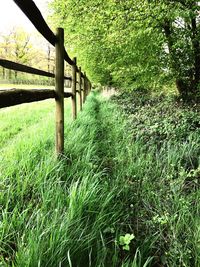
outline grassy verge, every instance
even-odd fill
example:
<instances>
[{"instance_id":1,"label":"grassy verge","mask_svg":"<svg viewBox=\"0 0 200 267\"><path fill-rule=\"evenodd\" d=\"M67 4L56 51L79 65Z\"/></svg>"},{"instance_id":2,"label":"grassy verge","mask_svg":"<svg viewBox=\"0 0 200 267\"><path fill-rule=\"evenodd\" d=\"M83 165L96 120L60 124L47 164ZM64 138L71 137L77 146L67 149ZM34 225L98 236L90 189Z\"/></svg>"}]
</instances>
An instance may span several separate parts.
<instances>
[{"instance_id":1,"label":"grassy verge","mask_svg":"<svg viewBox=\"0 0 200 267\"><path fill-rule=\"evenodd\" d=\"M185 112L184 119L180 117L178 127L173 127L173 116L182 115L183 108L174 106L174 102L163 101L162 107L158 102L134 97L134 99L121 98L116 101L122 106L125 102L129 113L129 118L121 112L118 105L92 95L88 100L77 120L73 123L66 120L65 158L59 163L53 156L54 144L52 114L48 112L45 120L38 121L14 136L12 142L7 142L1 151L0 171L1 175L0 188L0 198L2 212L0 230L0 257L2 266L60 266L99 267L118 266L129 267L152 266L199 266L200 262L198 217L199 203L198 177L199 173L198 162L199 135L195 128L188 129L190 119L185 122L187 116L192 116L193 121L198 120L198 114L188 108ZM166 112L165 129L162 123ZM174 112L170 111L174 107Z\"/></svg>"},{"instance_id":2,"label":"grassy verge","mask_svg":"<svg viewBox=\"0 0 200 267\"><path fill-rule=\"evenodd\" d=\"M157 266L200 266L200 250L199 243L200 239L199 230L199 222L200 172L199 164L200 160L200 112L199 107L195 104L186 104L176 100L172 97L153 97L146 92L137 92L133 94L125 94L115 98L116 102L124 109L128 123L129 132L132 132L132 144L129 151L137 151L137 155L133 154L134 160L131 165L129 160L129 168L130 172L129 179L132 186L136 185L137 192L136 197L131 197L136 204L134 204L134 215L130 221L135 223L134 230L139 242L141 243L141 250L146 251L145 254L154 256L153 262Z\"/></svg>"}]
</instances>

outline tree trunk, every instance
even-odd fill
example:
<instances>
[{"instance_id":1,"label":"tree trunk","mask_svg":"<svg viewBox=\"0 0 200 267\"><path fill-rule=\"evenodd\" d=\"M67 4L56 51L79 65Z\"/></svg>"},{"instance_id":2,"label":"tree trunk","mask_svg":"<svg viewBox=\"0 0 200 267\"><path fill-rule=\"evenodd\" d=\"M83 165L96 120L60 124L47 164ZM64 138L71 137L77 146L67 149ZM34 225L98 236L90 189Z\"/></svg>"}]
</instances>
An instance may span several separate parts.
<instances>
[{"instance_id":1,"label":"tree trunk","mask_svg":"<svg viewBox=\"0 0 200 267\"><path fill-rule=\"evenodd\" d=\"M5 80L6 76L5 73L5 68L3 66L2 71L3 80Z\"/></svg>"},{"instance_id":2,"label":"tree trunk","mask_svg":"<svg viewBox=\"0 0 200 267\"><path fill-rule=\"evenodd\" d=\"M167 43L169 52L169 55L171 66L173 73L175 73L176 77L176 86L178 91L181 96L183 96L187 95L187 87L184 83L183 79L181 77L177 77L179 76L178 73L180 69L180 67L178 63L178 60L176 60L176 54L174 49L173 46L172 30L171 23L169 20L165 20L163 27L166 39L167 39Z\"/></svg>"},{"instance_id":3,"label":"tree trunk","mask_svg":"<svg viewBox=\"0 0 200 267\"><path fill-rule=\"evenodd\" d=\"M12 78L12 72L9 68L9 80L13 79Z\"/></svg>"},{"instance_id":4,"label":"tree trunk","mask_svg":"<svg viewBox=\"0 0 200 267\"><path fill-rule=\"evenodd\" d=\"M191 20L192 32L192 42L194 57L194 72L193 89L196 91L198 84L200 81L200 43L198 37L197 25L196 18L192 18Z\"/></svg>"},{"instance_id":5,"label":"tree trunk","mask_svg":"<svg viewBox=\"0 0 200 267\"><path fill-rule=\"evenodd\" d=\"M48 45L47 57L48 65L48 72L50 72L50 62L51 54L50 45Z\"/></svg>"},{"instance_id":6,"label":"tree trunk","mask_svg":"<svg viewBox=\"0 0 200 267\"><path fill-rule=\"evenodd\" d=\"M17 71L15 71L15 79L17 79Z\"/></svg>"}]
</instances>

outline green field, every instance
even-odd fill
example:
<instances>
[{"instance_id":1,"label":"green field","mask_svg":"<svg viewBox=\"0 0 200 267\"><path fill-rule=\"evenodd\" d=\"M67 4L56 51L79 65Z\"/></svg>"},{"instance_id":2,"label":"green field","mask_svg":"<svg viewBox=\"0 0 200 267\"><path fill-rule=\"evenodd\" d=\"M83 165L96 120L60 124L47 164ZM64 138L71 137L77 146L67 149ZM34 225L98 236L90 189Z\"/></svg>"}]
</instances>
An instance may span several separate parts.
<instances>
[{"instance_id":1,"label":"green field","mask_svg":"<svg viewBox=\"0 0 200 267\"><path fill-rule=\"evenodd\" d=\"M10 89L14 88L25 89L39 89L37 88L42 89L51 89L55 88L53 86L37 85L32 85L16 84L4 83L0 83L0 89Z\"/></svg>"},{"instance_id":2,"label":"green field","mask_svg":"<svg viewBox=\"0 0 200 267\"><path fill-rule=\"evenodd\" d=\"M66 99L65 134L65 157L60 161L56 160L54 144L55 127L54 101L46 101L1 109L0 114L0 178L1 221L0 226L0 266L41 267L59 266L100 267L118 266L127 267L156 266L200 266L200 232L198 212L200 208L199 179L199 159L200 137L198 128L199 112L195 107L184 106L169 98L160 98L150 99L146 96L137 95L116 97L112 100L106 100L95 94L91 94L75 122L71 120L71 103Z\"/></svg>"}]
</instances>

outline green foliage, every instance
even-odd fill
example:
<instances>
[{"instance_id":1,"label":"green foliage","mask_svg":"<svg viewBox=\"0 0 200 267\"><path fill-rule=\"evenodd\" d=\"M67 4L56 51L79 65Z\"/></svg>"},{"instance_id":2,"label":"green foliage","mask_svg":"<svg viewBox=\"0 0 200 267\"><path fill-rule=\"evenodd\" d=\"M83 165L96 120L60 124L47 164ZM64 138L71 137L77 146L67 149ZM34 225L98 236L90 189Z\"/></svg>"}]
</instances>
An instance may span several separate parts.
<instances>
[{"instance_id":1,"label":"green foliage","mask_svg":"<svg viewBox=\"0 0 200 267\"><path fill-rule=\"evenodd\" d=\"M1 34L0 52L1 58L4 58L12 60L18 63L25 64L26 64L30 61L33 54L31 53L32 45L30 41L30 35L26 33L23 29L19 28L13 28L10 32L5 35Z\"/></svg>"},{"instance_id":2,"label":"green foliage","mask_svg":"<svg viewBox=\"0 0 200 267\"><path fill-rule=\"evenodd\" d=\"M200 80L200 73L198 69L198 63L200 59L199 28L199 5L193 1L154 1L140 0L133 1L109 0L84 0L80 1L68 0L66 1L54 0L52 5L54 12L54 20L65 28L67 36L66 41L67 48L71 54L77 55L81 63L88 72L89 75L94 82L99 82L104 85L111 85L123 89L143 87L152 89L159 88L161 89L163 85L167 85L176 80L177 89L183 94L197 88Z\"/></svg>"},{"instance_id":3,"label":"green foliage","mask_svg":"<svg viewBox=\"0 0 200 267\"><path fill-rule=\"evenodd\" d=\"M159 147L164 143L162 142L169 141L170 143L183 142L188 142L191 135L195 134L196 135L200 134L199 124L200 120L199 109L198 104L194 103L196 102L186 103L182 102L182 100L175 99L174 96L169 96L167 97L162 94L158 97L154 98L152 94L144 90L138 90L137 93L127 95L126 93L120 97L118 101L122 105L125 112L129 114L132 122L136 123L137 127L130 127L133 134L133 138L136 140L140 139L144 142L148 142L149 145L155 145Z\"/></svg>"},{"instance_id":4,"label":"green foliage","mask_svg":"<svg viewBox=\"0 0 200 267\"><path fill-rule=\"evenodd\" d=\"M130 250L130 246L129 246L131 242L135 237L133 234L125 234L125 236L120 236L119 239L119 245L122 246L123 249L128 251Z\"/></svg>"},{"instance_id":5,"label":"green foliage","mask_svg":"<svg viewBox=\"0 0 200 267\"><path fill-rule=\"evenodd\" d=\"M123 2L111 1L79 1L76 5L74 1L69 0L67 1L54 1L53 6L55 11L56 23L60 22L60 25L64 26L68 37L66 41L67 47L72 54L76 53L82 65L87 69L89 74L94 81L104 84L110 84L124 87L131 84L137 87L139 79L144 84L154 86L160 73L159 62L161 55L160 49L162 45L162 41L157 40L163 37L155 30L148 29L144 31L139 27L145 23L144 27L147 26L145 22L139 19L138 7L134 6L140 3L133 4L129 1ZM150 73L154 75L150 78ZM156 37L157 42L154 41ZM149 51L154 54L151 55Z\"/></svg>"},{"instance_id":6,"label":"green foliage","mask_svg":"<svg viewBox=\"0 0 200 267\"><path fill-rule=\"evenodd\" d=\"M166 97L162 95L158 97L153 96L143 91L128 95L127 93L115 98L116 102L125 109L126 116L129 120L128 128L131 133L134 148L138 152L133 154L132 172L128 175L131 186L137 190L138 200L137 204L133 209L133 217L131 220L138 223L136 228L131 228L137 237L142 235L143 249L146 237L149 236L148 242L157 255L159 264L170 266L199 266L199 250L197 242L199 239L199 233L196 227L199 207L199 194L200 190L199 183L199 149L200 145L199 132L199 109L197 105L193 103L187 104L177 100L172 97ZM152 245L152 236L156 237ZM133 199L128 203L133 203Z\"/></svg>"}]
</instances>

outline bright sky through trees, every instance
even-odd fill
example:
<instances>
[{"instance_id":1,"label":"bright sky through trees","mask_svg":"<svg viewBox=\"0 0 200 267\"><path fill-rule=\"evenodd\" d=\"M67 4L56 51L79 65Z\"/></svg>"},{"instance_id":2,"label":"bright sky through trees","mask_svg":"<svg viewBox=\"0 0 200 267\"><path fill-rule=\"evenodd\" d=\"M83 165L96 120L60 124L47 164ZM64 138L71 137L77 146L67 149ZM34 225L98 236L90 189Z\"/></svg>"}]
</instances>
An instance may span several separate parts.
<instances>
[{"instance_id":1,"label":"bright sky through trees","mask_svg":"<svg viewBox=\"0 0 200 267\"><path fill-rule=\"evenodd\" d=\"M30 32L34 30L34 26L29 21L23 13L19 8L14 2L13 0L1 0L0 15L0 33L4 32L12 28L13 27L23 27L24 29L25 30ZM38 7L42 13L44 17L46 17L47 11L47 4L48 0L34 0L35 3Z\"/></svg>"}]
</instances>

